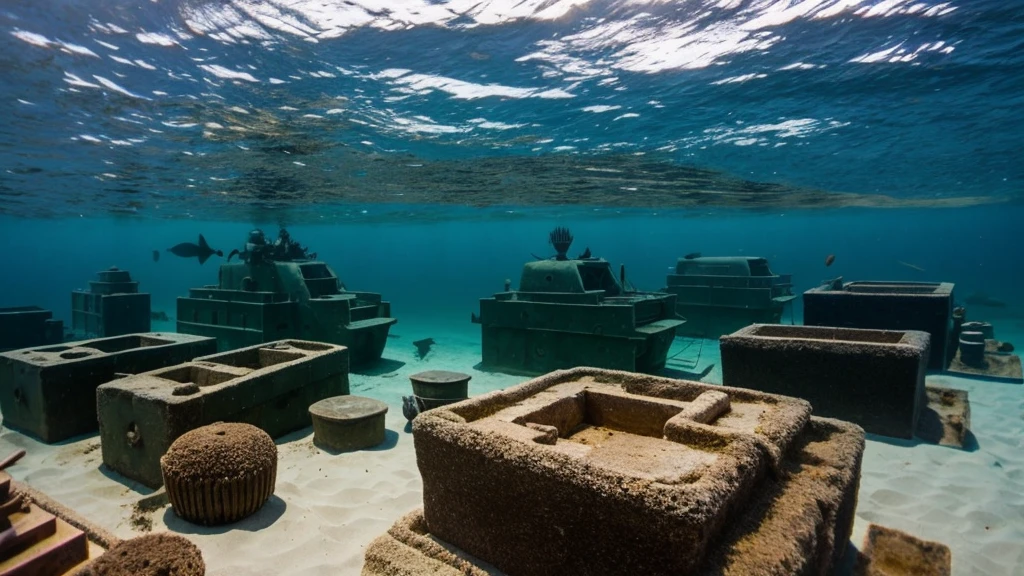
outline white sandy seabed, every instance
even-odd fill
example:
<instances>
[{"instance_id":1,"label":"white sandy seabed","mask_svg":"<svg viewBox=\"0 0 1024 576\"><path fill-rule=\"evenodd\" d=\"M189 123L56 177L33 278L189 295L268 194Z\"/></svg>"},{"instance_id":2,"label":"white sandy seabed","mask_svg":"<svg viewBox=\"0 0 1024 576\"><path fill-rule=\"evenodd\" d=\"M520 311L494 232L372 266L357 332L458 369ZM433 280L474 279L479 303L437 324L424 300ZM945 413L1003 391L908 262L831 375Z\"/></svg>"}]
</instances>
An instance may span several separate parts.
<instances>
[{"instance_id":1,"label":"white sandy seabed","mask_svg":"<svg viewBox=\"0 0 1024 576\"><path fill-rule=\"evenodd\" d=\"M310 427L278 439L279 465L275 495L258 513L231 526L204 528L179 520L169 506L148 514L154 531L168 530L186 535L201 548L210 576L302 574L312 576L358 575L366 546L403 514L422 505L422 488L410 433L401 411L401 396L412 393L408 375L428 369L445 369L471 373L470 394L474 395L520 383L525 378L482 372L473 368L479 361L479 328L471 324L443 327L403 322L393 327L382 365L371 373L350 375L351 393L388 402L386 443L374 449L333 455L315 448ZM853 542L858 546L869 521L903 530L924 539L942 542L952 549L954 574L1024 575L1024 386L929 375L928 383L968 390L971 407L971 428L978 444L967 450L869 436L865 452ZM0 456L22 447L29 453L9 471L16 480L27 482L124 539L142 534L131 522L135 502L152 491L103 468L98 436L93 435L50 446L4 428L0 434ZM695 342L683 351L686 341L678 339L669 365L678 377L715 365L702 382L721 383L717 342ZM1016 319L1003 324L994 321L998 338L1024 345L1024 326ZM424 360L418 359L412 341L431 336L437 343Z\"/></svg>"}]
</instances>

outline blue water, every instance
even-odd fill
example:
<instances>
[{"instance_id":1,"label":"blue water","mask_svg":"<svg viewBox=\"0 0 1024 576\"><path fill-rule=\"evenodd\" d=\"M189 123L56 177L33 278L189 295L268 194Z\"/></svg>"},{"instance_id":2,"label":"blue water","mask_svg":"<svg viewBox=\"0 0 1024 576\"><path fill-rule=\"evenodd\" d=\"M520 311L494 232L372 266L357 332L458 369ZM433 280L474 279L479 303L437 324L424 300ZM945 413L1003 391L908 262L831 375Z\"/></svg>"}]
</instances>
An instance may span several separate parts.
<instances>
[{"instance_id":1,"label":"blue water","mask_svg":"<svg viewBox=\"0 0 1024 576\"><path fill-rule=\"evenodd\" d=\"M334 267L349 287L380 292L394 302L396 316L461 318L521 269L530 252L545 253L546 232L556 225L569 225L582 246L626 268L639 288L659 289L669 268L682 253L766 255L777 272L794 274L798 290L830 277L954 281L961 296L980 291L1019 307L1021 193L1024 176L1024 3L988 1L590 1L476 2L285 0L124 2L109 0L7 0L0 9L0 238L4 276L0 305L39 304L67 319L68 293L111 264L130 270L161 309L173 315L175 297L216 280L217 258L202 266L167 255L153 263L151 253L202 234L226 253L255 225L273 234L280 223ZM829 252L838 256L831 269L821 263Z\"/></svg>"}]
</instances>

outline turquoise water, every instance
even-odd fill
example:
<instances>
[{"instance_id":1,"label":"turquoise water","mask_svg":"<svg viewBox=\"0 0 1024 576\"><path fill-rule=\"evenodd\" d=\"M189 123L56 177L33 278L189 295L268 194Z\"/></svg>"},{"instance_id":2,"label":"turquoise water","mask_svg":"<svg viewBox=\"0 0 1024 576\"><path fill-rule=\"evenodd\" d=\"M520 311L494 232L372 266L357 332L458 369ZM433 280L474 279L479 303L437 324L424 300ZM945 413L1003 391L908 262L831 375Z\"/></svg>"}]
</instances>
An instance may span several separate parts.
<instances>
[{"instance_id":1,"label":"turquoise water","mask_svg":"<svg viewBox=\"0 0 1024 576\"><path fill-rule=\"evenodd\" d=\"M515 219L328 225L301 225L289 228L292 236L330 265L349 289L379 292L392 303L393 315L405 322L453 324L469 323L471 311L478 311L478 299L502 290L505 278L517 285L524 262L553 253L546 235L556 225L569 225L575 237L573 255L589 246L594 254L626 268L628 279L641 290L660 290L677 258L696 250L706 255L746 255L767 257L774 272L793 275L797 294L829 278L955 282L959 301L978 291L1009 304L1005 309L974 308L975 317L1023 320L1018 265L1024 258L1018 227L1024 212L1020 207L977 207L956 209L852 209L817 212L796 211L765 214L721 212L693 216L641 214L626 216L525 216ZM0 219L6 270L1 301L4 305L38 304L70 324L70 291L88 287L96 272L115 266L128 271L152 297L152 309L175 317L175 299L195 287L217 283L217 266L225 260L214 256L203 265L164 251L179 242L195 242L202 233L212 247L227 253L242 246L253 223L89 218L62 220L32 220L7 217ZM277 234L274 222L258 223L270 235ZM835 253L835 263L825 268L826 255ZM795 300L795 320L801 317L800 299ZM162 251L159 261L153 262L152 250Z\"/></svg>"}]
</instances>

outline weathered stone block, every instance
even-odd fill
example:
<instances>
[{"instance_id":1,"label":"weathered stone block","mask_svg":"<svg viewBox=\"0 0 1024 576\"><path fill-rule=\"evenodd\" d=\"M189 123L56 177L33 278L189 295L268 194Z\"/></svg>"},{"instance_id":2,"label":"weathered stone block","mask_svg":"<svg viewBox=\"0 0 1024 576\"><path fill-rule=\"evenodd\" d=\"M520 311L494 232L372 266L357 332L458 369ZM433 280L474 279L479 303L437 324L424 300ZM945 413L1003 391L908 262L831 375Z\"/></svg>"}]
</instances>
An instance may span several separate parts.
<instances>
[{"instance_id":1,"label":"weathered stone block","mask_svg":"<svg viewBox=\"0 0 1024 576\"><path fill-rule=\"evenodd\" d=\"M853 576L950 576L952 560L951 550L945 544L923 540L901 531L878 525L870 524L852 571Z\"/></svg>"},{"instance_id":2,"label":"weathered stone block","mask_svg":"<svg viewBox=\"0 0 1024 576\"><path fill-rule=\"evenodd\" d=\"M870 433L902 438L913 438L921 407L927 404L925 393L925 375L929 354L929 335L918 331L891 331L850 329L816 326L797 326L756 324L720 338L723 384L797 397L810 401L815 414L854 422Z\"/></svg>"},{"instance_id":3,"label":"weathered stone block","mask_svg":"<svg viewBox=\"0 0 1024 576\"><path fill-rule=\"evenodd\" d=\"M5 426L33 435L47 443L57 442L81 434L97 430L96 390L99 385L117 378L119 374L134 374L180 363L216 350L215 339L171 333L143 333L68 343L62 345L11 351L0 354L0 408Z\"/></svg>"},{"instance_id":4,"label":"weathered stone block","mask_svg":"<svg viewBox=\"0 0 1024 576\"><path fill-rule=\"evenodd\" d=\"M52 312L36 306L0 308L0 351L60 343L63 339L63 321L52 319Z\"/></svg>"},{"instance_id":5,"label":"weathered stone block","mask_svg":"<svg viewBox=\"0 0 1024 576\"><path fill-rule=\"evenodd\" d=\"M97 274L98 279L90 282L89 292L78 291L72 292L72 328L77 333L90 336L111 337L125 334L149 332L151 327L151 303L150 294L138 292L138 282L132 280L129 272L115 267Z\"/></svg>"},{"instance_id":6,"label":"weathered stone block","mask_svg":"<svg viewBox=\"0 0 1024 576\"><path fill-rule=\"evenodd\" d=\"M829 285L820 286L807 291L803 294L804 324L810 326L831 326L849 328L907 331L921 331L929 333L931 350L928 369L945 370L957 349L953 319L954 299L954 284L948 283L855 281L843 284L837 288Z\"/></svg>"},{"instance_id":7,"label":"weathered stone block","mask_svg":"<svg viewBox=\"0 0 1024 576\"><path fill-rule=\"evenodd\" d=\"M413 423L414 443L424 488L424 523L407 516L367 550L365 574L414 574L479 558L504 572L521 576L567 574L827 574L841 557L852 526L864 442L863 431L854 424L811 417L807 401L751 391L616 371L581 368L555 372L513 387L422 413ZM416 539L427 534L473 556L447 553L417 543Z\"/></svg>"},{"instance_id":8,"label":"weathered stone block","mask_svg":"<svg viewBox=\"0 0 1024 576\"><path fill-rule=\"evenodd\" d=\"M190 362L114 381L99 388L96 394L103 460L106 465L124 476L154 488L162 484L159 460L177 438L188 431L217 422L243 422L259 427L275 438L310 425L309 406L324 398L348 394L348 350L342 346L297 340L284 340L194 359Z\"/></svg>"}]
</instances>

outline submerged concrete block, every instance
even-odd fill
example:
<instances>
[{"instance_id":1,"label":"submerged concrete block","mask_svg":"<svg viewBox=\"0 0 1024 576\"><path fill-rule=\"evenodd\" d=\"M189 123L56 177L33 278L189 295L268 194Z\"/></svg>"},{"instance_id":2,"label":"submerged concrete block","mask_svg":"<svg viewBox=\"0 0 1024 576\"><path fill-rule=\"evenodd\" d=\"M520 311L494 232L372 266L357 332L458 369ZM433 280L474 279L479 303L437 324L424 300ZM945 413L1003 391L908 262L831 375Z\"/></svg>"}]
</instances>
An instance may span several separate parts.
<instances>
[{"instance_id":1,"label":"submerged concrete block","mask_svg":"<svg viewBox=\"0 0 1024 576\"><path fill-rule=\"evenodd\" d=\"M171 333L142 333L67 343L62 345L18 350L0 354L0 408L5 426L37 437L48 444L97 430L96 390L99 385L117 378L119 374L134 374L180 363L216 350L215 339Z\"/></svg>"},{"instance_id":2,"label":"submerged concrete block","mask_svg":"<svg viewBox=\"0 0 1024 576\"><path fill-rule=\"evenodd\" d=\"M275 438L310 425L309 405L325 398L348 394L349 351L343 346L298 340L283 340L204 357L179 365L117 380L101 386L96 393L103 460L106 465L126 477L155 488L162 483L159 461L178 437L191 430L220 421L249 423L262 429Z\"/></svg>"},{"instance_id":3,"label":"submerged concrete block","mask_svg":"<svg viewBox=\"0 0 1024 576\"><path fill-rule=\"evenodd\" d=\"M52 312L36 306L15 307L0 308L0 351L60 343L63 339L63 321L52 319Z\"/></svg>"},{"instance_id":4,"label":"submerged concrete block","mask_svg":"<svg viewBox=\"0 0 1024 576\"><path fill-rule=\"evenodd\" d=\"M852 571L852 576L950 576L951 572L952 557L950 549L945 544L922 540L914 536L898 530L874 524L870 524Z\"/></svg>"},{"instance_id":5,"label":"submerged concrete block","mask_svg":"<svg viewBox=\"0 0 1024 576\"><path fill-rule=\"evenodd\" d=\"M723 384L802 398L810 401L816 415L846 420L858 424L871 433L900 438L913 438L922 406L927 404L925 393L925 374L929 356L929 335L916 331L861 330L816 326L766 325L757 324L720 338Z\"/></svg>"},{"instance_id":6,"label":"submerged concrete block","mask_svg":"<svg viewBox=\"0 0 1024 576\"><path fill-rule=\"evenodd\" d=\"M309 409L312 418L314 431L314 443L332 450L343 451L357 450L376 446L384 442L386 436L385 419L388 407L385 403L374 399L356 396L340 396L325 399L313 404Z\"/></svg>"},{"instance_id":7,"label":"submerged concrete block","mask_svg":"<svg viewBox=\"0 0 1024 576\"><path fill-rule=\"evenodd\" d=\"M88 336L109 337L133 333L149 332L151 328L151 294L138 292L138 282L132 280L129 272L113 267L108 270L97 273L98 280L90 281L89 292L79 291L72 292L72 327L75 332Z\"/></svg>"},{"instance_id":8,"label":"submerged concrete block","mask_svg":"<svg viewBox=\"0 0 1024 576\"><path fill-rule=\"evenodd\" d=\"M409 515L367 550L364 574L442 573L462 562L461 573L484 572L474 558L517 576L576 574L828 574L843 553L852 527L864 440L863 431L853 424L811 417L807 401L751 391L616 371L582 368L551 373L523 384L425 412L412 422L418 466L423 477L424 521ZM420 546L418 539L428 537L445 546Z\"/></svg>"},{"instance_id":9,"label":"submerged concrete block","mask_svg":"<svg viewBox=\"0 0 1024 576\"><path fill-rule=\"evenodd\" d=\"M849 328L906 331L921 331L929 333L931 350L928 369L945 370L957 350L953 318L954 302L954 284L921 282L881 282L855 281L835 286L823 285L807 291L803 294L804 324L810 326L831 326Z\"/></svg>"}]
</instances>

